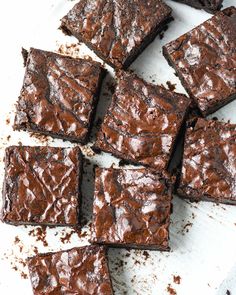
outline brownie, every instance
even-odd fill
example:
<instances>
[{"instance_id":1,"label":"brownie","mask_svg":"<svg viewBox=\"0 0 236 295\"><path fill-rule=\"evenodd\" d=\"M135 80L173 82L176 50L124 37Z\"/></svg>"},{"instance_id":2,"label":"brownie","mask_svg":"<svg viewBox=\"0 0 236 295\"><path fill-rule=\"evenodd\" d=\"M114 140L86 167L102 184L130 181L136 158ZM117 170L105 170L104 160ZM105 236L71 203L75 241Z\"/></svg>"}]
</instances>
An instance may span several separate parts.
<instances>
[{"instance_id":1,"label":"brownie","mask_svg":"<svg viewBox=\"0 0 236 295\"><path fill-rule=\"evenodd\" d=\"M178 190L178 194L183 197L195 201L203 200L236 205L236 125L212 120L207 120L202 118L197 120L193 126L189 127L186 134L182 170L180 182Z\"/></svg>"},{"instance_id":2,"label":"brownie","mask_svg":"<svg viewBox=\"0 0 236 295\"><path fill-rule=\"evenodd\" d=\"M74 35L79 41L83 42L91 49L102 59L111 66L117 68L127 68L133 61L145 48L166 26L168 22L172 19L171 15L172 9L160 0L150 0L146 1L140 0L133 1L121 0L82 0L77 3L61 21L61 28L65 33Z\"/></svg>"},{"instance_id":3,"label":"brownie","mask_svg":"<svg viewBox=\"0 0 236 295\"><path fill-rule=\"evenodd\" d=\"M149 84L132 73L120 72L118 76L118 83L111 103L97 136L97 139L94 148L111 153L131 163L140 164L158 169L166 169L170 160L175 143L189 106L190 101L186 96L172 92L160 86Z\"/></svg>"},{"instance_id":4,"label":"brownie","mask_svg":"<svg viewBox=\"0 0 236 295\"><path fill-rule=\"evenodd\" d=\"M19 130L27 130L55 137L77 142L86 143L98 98L102 80L105 71L97 62L81 59L77 59L62 55L37 49L31 48L28 54L24 51L24 56L27 58L26 63L26 70L23 85L17 106L14 129Z\"/></svg>"},{"instance_id":5,"label":"brownie","mask_svg":"<svg viewBox=\"0 0 236 295\"><path fill-rule=\"evenodd\" d=\"M114 168L107 169L97 168L95 172L95 192L93 210L92 234L91 243L106 244L115 247L135 248L159 250L169 250L169 229L171 209L172 192L173 180L167 175L160 175L149 169L112 169Z\"/></svg>"},{"instance_id":6,"label":"brownie","mask_svg":"<svg viewBox=\"0 0 236 295\"><path fill-rule=\"evenodd\" d=\"M227 103L236 98L236 11L236 7L230 7L216 14L210 19L173 41L167 44L163 48L163 52L170 65L174 67L186 90L195 101L204 116L212 113Z\"/></svg>"},{"instance_id":7,"label":"brownie","mask_svg":"<svg viewBox=\"0 0 236 295\"><path fill-rule=\"evenodd\" d=\"M199 9L203 9L208 12L210 13L214 13L221 9L223 0L174 0L174 1L183 3L195 8Z\"/></svg>"},{"instance_id":8,"label":"brownie","mask_svg":"<svg viewBox=\"0 0 236 295\"><path fill-rule=\"evenodd\" d=\"M113 294L105 250L103 247L95 246L85 246L87 247L73 248L69 250L62 251L51 253L40 254L28 259L28 266L34 295L53 294L57 295L61 294L96 295L111 295Z\"/></svg>"},{"instance_id":9,"label":"brownie","mask_svg":"<svg viewBox=\"0 0 236 295\"><path fill-rule=\"evenodd\" d=\"M4 222L16 225L27 224L36 225L48 225L52 226L59 225L65 225L74 226L78 225L78 219L80 200L80 193L82 162L81 153L79 147L71 148L37 147L20 146L11 146L6 149L5 156L5 178L3 188L3 202L1 214L1 218Z\"/></svg>"}]
</instances>

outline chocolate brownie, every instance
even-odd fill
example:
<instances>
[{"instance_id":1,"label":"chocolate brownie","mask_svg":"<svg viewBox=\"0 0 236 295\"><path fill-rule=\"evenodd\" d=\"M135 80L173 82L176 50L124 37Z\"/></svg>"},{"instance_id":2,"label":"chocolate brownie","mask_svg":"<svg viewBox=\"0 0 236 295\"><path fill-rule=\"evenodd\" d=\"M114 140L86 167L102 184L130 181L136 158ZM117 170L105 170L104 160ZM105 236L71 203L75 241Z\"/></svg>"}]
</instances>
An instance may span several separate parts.
<instances>
[{"instance_id":1,"label":"chocolate brownie","mask_svg":"<svg viewBox=\"0 0 236 295\"><path fill-rule=\"evenodd\" d=\"M178 190L178 194L183 197L195 201L205 200L236 205L236 125L212 120L198 119L196 123L191 127L189 127L186 134L183 161L181 177Z\"/></svg>"},{"instance_id":2,"label":"chocolate brownie","mask_svg":"<svg viewBox=\"0 0 236 295\"><path fill-rule=\"evenodd\" d=\"M91 49L102 59L111 66L117 68L127 68L133 61L145 48L154 39L157 34L161 32L168 22L172 19L171 15L172 9L160 0L150 0L146 1L140 0L133 1L121 0L80 0L72 9L61 21L61 28L65 33L74 35L78 39L83 42Z\"/></svg>"},{"instance_id":3,"label":"chocolate brownie","mask_svg":"<svg viewBox=\"0 0 236 295\"><path fill-rule=\"evenodd\" d=\"M92 237L91 240L93 243L106 244L116 247L128 247L146 249L169 250L169 227L170 221L173 180L167 175L160 175L148 169L108 169L96 168L95 179L95 192L93 210Z\"/></svg>"},{"instance_id":4,"label":"chocolate brownie","mask_svg":"<svg viewBox=\"0 0 236 295\"><path fill-rule=\"evenodd\" d=\"M48 225L52 226L59 225L65 225L76 226L78 222L79 207L80 203L81 167L82 162L80 149L78 147L74 148L35 147L21 146L11 146L6 149L5 156L5 178L3 188L3 203L1 215L2 221L16 225L24 224L41 225Z\"/></svg>"},{"instance_id":5,"label":"chocolate brownie","mask_svg":"<svg viewBox=\"0 0 236 295\"><path fill-rule=\"evenodd\" d=\"M118 76L118 84L111 103L100 129L94 148L108 152L129 162L152 167L156 169L166 169L170 160L175 143L189 106L190 101L186 96L169 91L162 87L150 84L144 81L132 73L120 72Z\"/></svg>"},{"instance_id":6,"label":"chocolate brownie","mask_svg":"<svg viewBox=\"0 0 236 295\"><path fill-rule=\"evenodd\" d=\"M174 0L174 1L183 3L195 8L202 9L210 13L214 13L219 10L221 9L223 0Z\"/></svg>"},{"instance_id":7,"label":"chocolate brownie","mask_svg":"<svg viewBox=\"0 0 236 295\"><path fill-rule=\"evenodd\" d=\"M27 55L26 70L23 85L17 106L14 129L19 130L21 129L40 133L67 140L86 143L93 115L98 98L102 79L104 75L104 69L96 62L81 59L77 59L37 49L31 48Z\"/></svg>"},{"instance_id":8,"label":"chocolate brownie","mask_svg":"<svg viewBox=\"0 0 236 295\"><path fill-rule=\"evenodd\" d=\"M86 295L90 294L95 295L111 295L113 294L105 250L103 247L95 246L85 246L87 247L73 248L69 250L62 251L51 253L40 254L28 259L28 266L34 295L53 294L57 295L62 294L71 294Z\"/></svg>"},{"instance_id":9,"label":"chocolate brownie","mask_svg":"<svg viewBox=\"0 0 236 295\"><path fill-rule=\"evenodd\" d=\"M184 35L169 43L163 47L163 52L172 67L174 67L186 90L195 101L204 116L212 113L227 103L236 98L236 11L236 7L230 7L218 13L211 18Z\"/></svg>"}]
</instances>

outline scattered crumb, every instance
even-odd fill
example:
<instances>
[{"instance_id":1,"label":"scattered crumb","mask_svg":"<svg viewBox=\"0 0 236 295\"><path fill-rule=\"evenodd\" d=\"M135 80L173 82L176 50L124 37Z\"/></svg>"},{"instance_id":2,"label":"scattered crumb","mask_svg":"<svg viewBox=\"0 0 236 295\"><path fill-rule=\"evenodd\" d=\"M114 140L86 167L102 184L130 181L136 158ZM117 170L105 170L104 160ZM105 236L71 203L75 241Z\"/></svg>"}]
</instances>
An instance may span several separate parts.
<instances>
[{"instance_id":1,"label":"scattered crumb","mask_svg":"<svg viewBox=\"0 0 236 295\"><path fill-rule=\"evenodd\" d=\"M21 277L24 279L28 279L28 277L26 273L22 272L21 273Z\"/></svg>"},{"instance_id":2,"label":"scattered crumb","mask_svg":"<svg viewBox=\"0 0 236 295\"><path fill-rule=\"evenodd\" d=\"M41 226L43 227L38 227L30 231L29 232L29 236L31 236L36 237L36 241L41 241L45 247L48 246L48 242L46 240L46 227Z\"/></svg>"},{"instance_id":3,"label":"scattered crumb","mask_svg":"<svg viewBox=\"0 0 236 295\"><path fill-rule=\"evenodd\" d=\"M168 87L168 88L170 91L174 91L176 88L176 84L173 84L169 81L166 82L166 83Z\"/></svg>"},{"instance_id":4,"label":"scattered crumb","mask_svg":"<svg viewBox=\"0 0 236 295\"><path fill-rule=\"evenodd\" d=\"M231 295L231 293L228 289L226 292L226 295Z\"/></svg>"},{"instance_id":5,"label":"scattered crumb","mask_svg":"<svg viewBox=\"0 0 236 295\"><path fill-rule=\"evenodd\" d=\"M172 288L171 284L168 284L167 291L167 293L168 291L170 295L177 295L176 291Z\"/></svg>"},{"instance_id":6,"label":"scattered crumb","mask_svg":"<svg viewBox=\"0 0 236 295\"><path fill-rule=\"evenodd\" d=\"M173 275L173 282L176 284L180 284L181 282L181 278L178 274L178 276Z\"/></svg>"},{"instance_id":7,"label":"scattered crumb","mask_svg":"<svg viewBox=\"0 0 236 295\"><path fill-rule=\"evenodd\" d=\"M14 242L14 244L18 244L20 241L19 237L17 236L16 235Z\"/></svg>"},{"instance_id":8,"label":"scattered crumb","mask_svg":"<svg viewBox=\"0 0 236 295\"><path fill-rule=\"evenodd\" d=\"M8 135L7 137L7 141L9 141L11 137L11 135Z\"/></svg>"},{"instance_id":9,"label":"scattered crumb","mask_svg":"<svg viewBox=\"0 0 236 295\"><path fill-rule=\"evenodd\" d=\"M10 119L8 117L6 120L6 124L9 125L10 123Z\"/></svg>"},{"instance_id":10,"label":"scattered crumb","mask_svg":"<svg viewBox=\"0 0 236 295\"><path fill-rule=\"evenodd\" d=\"M75 233L77 232L75 230L71 230L71 232L67 233L62 237L60 239L63 244L68 243L70 242L71 236Z\"/></svg>"},{"instance_id":11,"label":"scattered crumb","mask_svg":"<svg viewBox=\"0 0 236 295\"><path fill-rule=\"evenodd\" d=\"M58 47L57 51L59 54L68 55L74 58L76 58L80 57L80 48L81 44L79 43L71 43L73 44L65 43L67 44L62 44Z\"/></svg>"},{"instance_id":12,"label":"scattered crumb","mask_svg":"<svg viewBox=\"0 0 236 295\"><path fill-rule=\"evenodd\" d=\"M145 258L146 261L150 256L150 254L145 250L144 249L143 254Z\"/></svg>"}]
</instances>

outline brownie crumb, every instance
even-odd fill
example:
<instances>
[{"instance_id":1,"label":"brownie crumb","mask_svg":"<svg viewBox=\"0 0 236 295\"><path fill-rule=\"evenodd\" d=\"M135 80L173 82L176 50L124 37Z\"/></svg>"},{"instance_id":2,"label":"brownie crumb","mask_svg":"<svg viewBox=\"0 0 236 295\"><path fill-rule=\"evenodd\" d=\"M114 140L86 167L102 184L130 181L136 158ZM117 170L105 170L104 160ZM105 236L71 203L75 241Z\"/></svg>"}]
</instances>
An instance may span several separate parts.
<instances>
[{"instance_id":1,"label":"brownie crumb","mask_svg":"<svg viewBox=\"0 0 236 295\"><path fill-rule=\"evenodd\" d=\"M181 278L178 274L178 276L173 275L173 282L176 284L180 284L181 282Z\"/></svg>"},{"instance_id":2,"label":"brownie crumb","mask_svg":"<svg viewBox=\"0 0 236 295\"><path fill-rule=\"evenodd\" d=\"M71 232L65 234L65 236L60 238L60 239L63 244L68 243L70 242L71 236L75 233L77 232L75 230L71 230Z\"/></svg>"},{"instance_id":3,"label":"brownie crumb","mask_svg":"<svg viewBox=\"0 0 236 295\"><path fill-rule=\"evenodd\" d=\"M6 124L9 125L10 123L10 119L8 117L6 120Z\"/></svg>"},{"instance_id":4,"label":"brownie crumb","mask_svg":"<svg viewBox=\"0 0 236 295\"><path fill-rule=\"evenodd\" d=\"M231 295L231 293L228 289L226 292L226 295Z\"/></svg>"},{"instance_id":5,"label":"brownie crumb","mask_svg":"<svg viewBox=\"0 0 236 295\"><path fill-rule=\"evenodd\" d=\"M39 227L29 231L29 236L31 236L36 237L36 241L41 241L45 247L48 246L48 242L46 240L46 227L42 226L43 227Z\"/></svg>"},{"instance_id":6,"label":"brownie crumb","mask_svg":"<svg viewBox=\"0 0 236 295\"><path fill-rule=\"evenodd\" d=\"M176 84L173 84L169 81L166 82L166 83L168 87L168 88L170 91L174 91L176 88Z\"/></svg>"},{"instance_id":7,"label":"brownie crumb","mask_svg":"<svg viewBox=\"0 0 236 295\"><path fill-rule=\"evenodd\" d=\"M28 279L28 277L26 273L22 272L21 273L21 278L26 279Z\"/></svg>"},{"instance_id":8,"label":"brownie crumb","mask_svg":"<svg viewBox=\"0 0 236 295\"><path fill-rule=\"evenodd\" d=\"M145 250L144 249L143 254L145 258L146 261L150 256L149 253Z\"/></svg>"},{"instance_id":9,"label":"brownie crumb","mask_svg":"<svg viewBox=\"0 0 236 295\"><path fill-rule=\"evenodd\" d=\"M8 135L7 137L7 141L9 141L11 137L11 135Z\"/></svg>"},{"instance_id":10,"label":"brownie crumb","mask_svg":"<svg viewBox=\"0 0 236 295\"><path fill-rule=\"evenodd\" d=\"M170 295L177 295L176 291L174 291L176 290L172 288L171 284L168 284L167 291Z\"/></svg>"}]
</instances>

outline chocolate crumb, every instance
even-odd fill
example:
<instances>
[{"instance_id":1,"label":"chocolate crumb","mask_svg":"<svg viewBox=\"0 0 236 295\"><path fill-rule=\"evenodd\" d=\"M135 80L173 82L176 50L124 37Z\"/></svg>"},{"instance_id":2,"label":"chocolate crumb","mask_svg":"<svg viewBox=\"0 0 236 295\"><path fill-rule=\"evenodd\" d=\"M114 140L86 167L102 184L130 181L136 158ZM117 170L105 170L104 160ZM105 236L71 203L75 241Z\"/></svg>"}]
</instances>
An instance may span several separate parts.
<instances>
[{"instance_id":1,"label":"chocolate crumb","mask_svg":"<svg viewBox=\"0 0 236 295\"><path fill-rule=\"evenodd\" d=\"M10 123L10 119L8 117L6 120L6 124L9 125Z\"/></svg>"},{"instance_id":2,"label":"chocolate crumb","mask_svg":"<svg viewBox=\"0 0 236 295\"><path fill-rule=\"evenodd\" d=\"M146 261L150 256L149 253L145 250L144 249L143 254L145 258Z\"/></svg>"},{"instance_id":3,"label":"chocolate crumb","mask_svg":"<svg viewBox=\"0 0 236 295\"><path fill-rule=\"evenodd\" d=\"M228 289L226 292L226 295L231 295L231 293Z\"/></svg>"},{"instance_id":4,"label":"chocolate crumb","mask_svg":"<svg viewBox=\"0 0 236 295\"><path fill-rule=\"evenodd\" d=\"M41 241L45 247L48 246L48 242L46 240L46 227L42 226L43 227L39 227L34 229L30 231L29 232L29 236L31 236L36 237L36 241Z\"/></svg>"},{"instance_id":5,"label":"chocolate crumb","mask_svg":"<svg viewBox=\"0 0 236 295\"><path fill-rule=\"evenodd\" d=\"M21 273L21 277L24 279L28 279L28 277L26 273L22 272Z\"/></svg>"},{"instance_id":6,"label":"chocolate crumb","mask_svg":"<svg viewBox=\"0 0 236 295\"><path fill-rule=\"evenodd\" d=\"M169 81L166 82L166 83L168 87L168 88L170 91L174 91L176 88L176 84L173 84Z\"/></svg>"},{"instance_id":7,"label":"chocolate crumb","mask_svg":"<svg viewBox=\"0 0 236 295\"><path fill-rule=\"evenodd\" d=\"M168 291L170 295L177 295L176 291L174 291L176 290L172 288L171 284L168 284L167 291L167 293Z\"/></svg>"},{"instance_id":8,"label":"chocolate crumb","mask_svg":"<svg viewBox=\"0 0 236 295\"><path fill-rule=\"evenodd\" d=\"M178 274L178 276L173 275L173 280L175 284L180 284L181 282L181 278Z\"/></svg>"}]
</instances>

